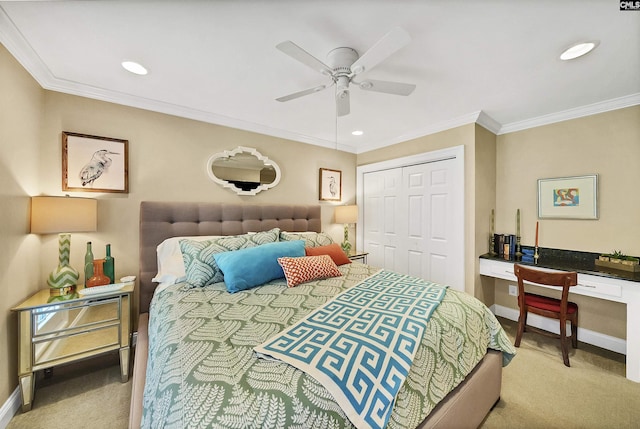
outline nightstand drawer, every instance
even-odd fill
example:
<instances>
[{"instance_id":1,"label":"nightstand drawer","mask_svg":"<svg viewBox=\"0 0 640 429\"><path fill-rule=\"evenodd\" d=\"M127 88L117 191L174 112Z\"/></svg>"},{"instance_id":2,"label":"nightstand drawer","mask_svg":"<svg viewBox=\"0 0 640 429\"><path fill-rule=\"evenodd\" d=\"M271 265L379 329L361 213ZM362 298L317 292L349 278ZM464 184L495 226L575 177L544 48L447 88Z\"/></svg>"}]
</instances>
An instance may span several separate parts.
<instances>
[{"instance_id":1,"label":"nightstand drawer","mask_svg":"<svg viewBox=\"0 0 640 429\"><path fill-rule=\"evenodd\" d=\"M110 326L82 331L71 331L64 335L59 335L50 339L34 340L33 349L34 360L33 365L33 370L37 370L40 367L46 367L49 362L55 361L59 362L64 359L72 360L78 355L113 349L118 349L120 346L120 324L116 322Z\"/></svg>"},{"instance_id":2,"label":"nightstand drawer","mask_svg":"<svg viewBox=\"0 0 640 429\"><path fill-rule=\"evenodd\" d=\"M83 330L87 328L110 323L119 320L120 316L120 298L111 298L102 300L94 300L77 303L62 304L33 310L32 315L33 338L55 334L63 334L67 332L71 333Z\"/></svg>"}]
</instances>

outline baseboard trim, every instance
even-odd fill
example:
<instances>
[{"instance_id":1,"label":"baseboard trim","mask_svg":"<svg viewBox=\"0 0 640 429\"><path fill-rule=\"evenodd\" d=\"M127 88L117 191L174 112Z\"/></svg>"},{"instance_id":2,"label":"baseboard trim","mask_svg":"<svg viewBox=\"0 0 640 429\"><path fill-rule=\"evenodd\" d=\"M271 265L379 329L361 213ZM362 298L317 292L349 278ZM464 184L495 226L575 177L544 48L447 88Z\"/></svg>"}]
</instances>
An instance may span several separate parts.
<instances>
[{"instance_id":1,"label":"baseboard trim","mask_svg":"<svg viewBox=\"0 0 640 429\"><path fill-rule=\"evenodd\" d=\"M17 387L10 396L0 409L0 429L5 429L8 425L11 420L17 413L21 405L20 392L19 387Z\"/></svg>"},{"instance_id":2,"label":"baseboard trim","mask_svg":"<svg viewBox=\"0 0 640 429\"><path fill-rule=\"evenodd\" d=\"M622 339L579 327L578 330L578 338L579 342L583 342L589 344L618 353L626 355L626 341ZM529 314L527 321L528 324L534 327L559 334L559 327L557 321L546 318L533 314ZM490 308L495 315L514 321L518 321L519 311L516 309L494 304Z\"/></svg>"}]
</instances>

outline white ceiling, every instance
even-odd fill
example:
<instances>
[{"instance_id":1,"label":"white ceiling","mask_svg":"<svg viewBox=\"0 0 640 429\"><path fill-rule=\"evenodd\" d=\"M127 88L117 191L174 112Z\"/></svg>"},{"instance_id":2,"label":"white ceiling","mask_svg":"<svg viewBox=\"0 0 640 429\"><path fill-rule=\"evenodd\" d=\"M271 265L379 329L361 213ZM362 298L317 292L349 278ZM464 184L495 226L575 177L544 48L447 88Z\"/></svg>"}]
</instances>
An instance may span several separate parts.
<instances>
[{"instance_id":1,"label":"white ceiling","mask_svg":"<svg viewBox=\"0 0 640 429\"><path fill-rule=\"evenodd\" d=\"M25 2L0 1L0 40L44 88L152 110L328 147L336 147L336 120L332 89L281 104L274 98L326 83L328 79L276 49L276 44L289 39L323 61L331 49L348 45L362 54L393 27L400 26L412 36L412 42L367 73L368 78L417 84L414 94L404 97L351 89L351 114L337 119L338 148L358 153L475 121L498 134L640 103L640 12L620 11L617 0L395 0L297 0L230 1L85 1ZM595 51L571 62L560 61L557 56L568 46L587 39L600 41ZM151 71L146 77L132 75L119 66L123 60L139 61ZM354 129L364 130L364 136L351 136Z\"/></svg>"}]
</instances>

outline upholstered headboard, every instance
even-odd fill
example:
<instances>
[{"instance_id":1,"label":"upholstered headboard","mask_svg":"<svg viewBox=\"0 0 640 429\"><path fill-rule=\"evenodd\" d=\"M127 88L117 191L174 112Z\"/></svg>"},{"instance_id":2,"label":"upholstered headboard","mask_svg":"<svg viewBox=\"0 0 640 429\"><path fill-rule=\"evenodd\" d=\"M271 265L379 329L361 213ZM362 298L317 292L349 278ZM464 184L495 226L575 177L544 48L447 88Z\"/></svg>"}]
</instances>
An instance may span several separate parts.
<instances>
[{"instance_id":1,"label":"upholstered headboard","mask_svg":"<svg viewBox=\"0 0 640 429\"><path fill-rule=\"evenodd\" d=\"M285 231L310 231L321 232L321 207L317 205L263 205L216 203L162 202L143 201L140 207L140 262L139 266L140 304L139 308L141 313L148 312L150 303L157 284L150 280L157 274L156 248L165 239L176 236L221 235L236 235L251 232L265 231L277 227Z\"/></svg>"}]
</instances>

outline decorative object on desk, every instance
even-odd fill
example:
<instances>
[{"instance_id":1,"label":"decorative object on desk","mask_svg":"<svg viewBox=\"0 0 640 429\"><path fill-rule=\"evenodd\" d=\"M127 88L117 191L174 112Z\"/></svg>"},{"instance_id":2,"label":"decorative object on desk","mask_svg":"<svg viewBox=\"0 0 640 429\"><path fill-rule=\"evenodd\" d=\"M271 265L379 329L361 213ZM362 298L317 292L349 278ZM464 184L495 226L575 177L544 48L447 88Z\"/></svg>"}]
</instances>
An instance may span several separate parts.
<instances>
[{"instance_id":1,"label":"decorative object on desk","mask_svg":"<svg viewBox=\"0 0 640 429\"><path fill-rule=\"evenodd\" d=\"M107 285L111 283L110 279L105 275L103 270L104 266L105 259L97 259L93 261L93 269L94 273L92 277L87 280L86 287L91 287L98 286Z\"/></svg>"},{"instance_id":2,"label":"decorative object on desk","mask_svg":"<svg viewBox=\"0 0 640 429\"><path fill-rule=\"evenodd\" d=\"M319 170L319 199L322 201L341 201L342 180L341 178L342 174L341 171L321 168Z\"/></svg>"},{"instance_id":3,"label":"decorative object on desk","mask_svg":"<svg viewBox=\"0 0 640 429\"><path fill-rule=\"evenodd\" d=\"M494 251L491 255L509 260L513 260L515 256L516 238L515 234L494 234Z\"/></svg>"},{"instance_id":4,"label":"decorative object on desk","mask_svg":"<svg viewBox=\"0 0 640 429\"><path fill-rule=\"evenodd\" d=\"M538 180L538 218L544 218L577 219L598 219L597 198L597 188L598 174L591 175L559 178L541 179Z\"/></svg>"},{"instance_id":5,"label":"decorative object on desk","mask_svg":"<svg viewBox=\"0 0 640 429\"><path fill-rule=\"evenodd\" d=\"M632 272L640 271L640 258L625 255L622 251L616 250L610 254L603 254L595 261L595 265L608 268Z\"/></svg>"},{"instance_id":6,"label":"decorative object on desk","mask_svg":"<svg viewBox=\"0 0 640 429\"><path fill-rule=\"evenodd\" d=\"M72 292L69 287L75 288L79 278L79 272L69 265L70 256L71 232L89 232L96 231L97 221L97 201L93 199L68 197L39 196L31 198L31 233L43 234L59 233L59 260L58 267L49 274L47 282L53 296Z\"/></svg>"},{"instance_id":7,"label":"decorative object on desk","mask_svg":"<svg viewBox=\"0 0 640 429\"><path fill-rule=\"evenodd\" d=\"M516 244L515 259L516 261L520 261L522 257L523 254L521 250L521 244L520 223L520 209L517 209L516 224Z\"/></svg>"},{"instance_id":8,"label":"decorative object on desk","mask_svg":"<svg viewBox=\"0 0 640 429\"><path fill-rule=\"evenodd\" d=\"M351 253L352 246L349 240L349 225L357 223L358 217L358 210L357 205L348 205L346 206L337 206L335 210L335 219L336 223L340 223L344 224L344 240L341 246L343 251L348 255Z\"/></svg>"},{"instance_id":9,"label":"decorative object on desk","mask_svg":"<svg viewBox=\"0 0 640 429\"><path fill-rule=\"evenodd\" d=\"M521 261L524 262L530 263L534 263L534 249L532 248L522 248L522 254Z\"/></svg>"},{"instance_id":10,"label":"decorative object on desk","mask_svg":"<svg viewBox=\"0 0 640 429\"><path fill-rule=\"evenodd\" d=\"M492 256L496 254L495 247L495 238L494 209L491 210L490 229L490 235L489 252Z\"/></svg>"},{"instance_id":11,"label":"decorative object on desk","mask_svg":"<svg viewBox=\"0 0 640 429\"><path fill-rule=\"evenodd\" d=\"M63 190L76 191L122 193L128 193L128 140L124 140L112 138L73 133L64 131L62 135L62 182Z\"/></svg>"},{"instance_id":12,"label":"decorative object on desk","mask_svg":"<svg viewBox=\"0 0 640 429\"><path fill-rule=\"evenodd\" d=\"M104 274L110 279L110 283L115 283L114 259L111 255L111 245L107 243L106 248L106 255L104 261Z\"/></svg>"},{"instance_id":13,"label":"decorative object on desk","mask_svg":"<svg viewBox=\"0 0 640 429\"><path fill-rule=\"evenodd\" d=\"M538 264L539 254L538 249L539 237L539 223L540 222L536 221L536 225L535 242L534 252L533 256L534 260L534 264Z\"/></svg>"},{"instance_id":14,"label":"decorative object on desk","mask_svg":"<svg viewBox=\"0 0 640 429\"><path fill-rule=\"evenodd\" d=\"M86 288L89 277L90 279L93 275L93 264L94 256L92 252L92 243L87 241L87 246L84 261L84 284Z\"/></svg>"}]
</instances>

